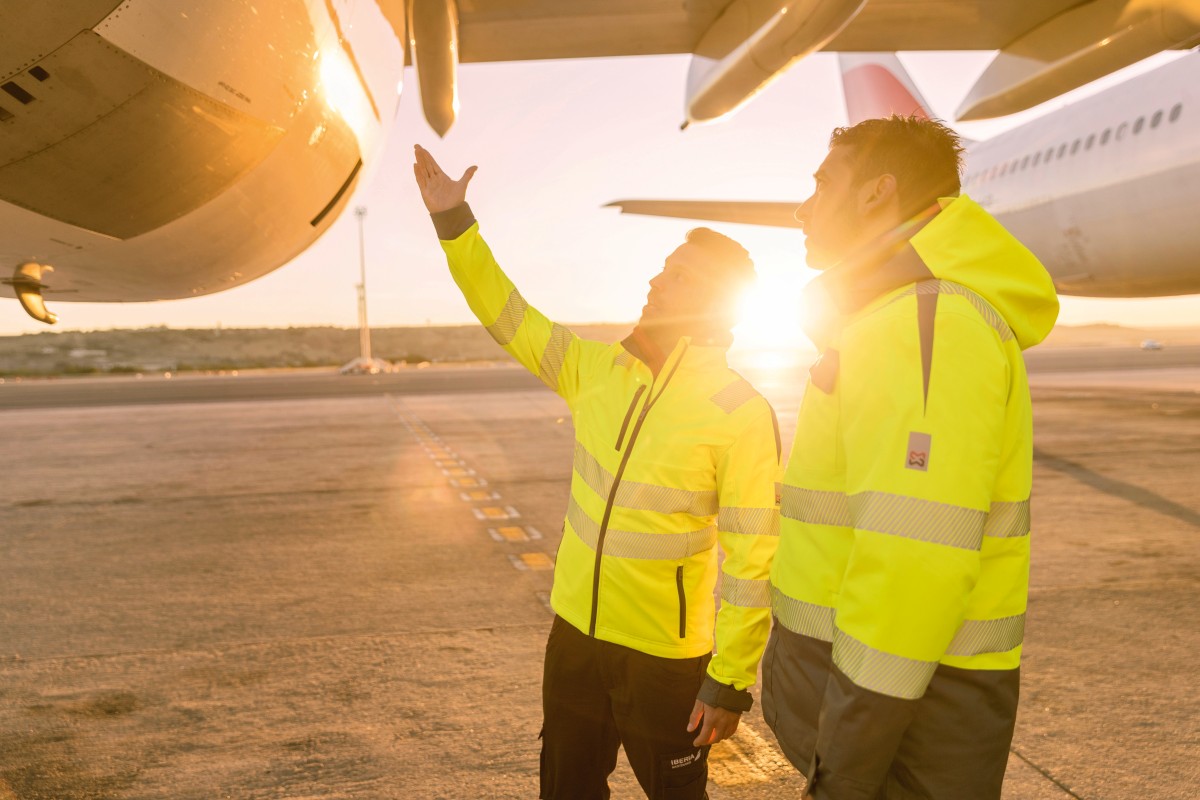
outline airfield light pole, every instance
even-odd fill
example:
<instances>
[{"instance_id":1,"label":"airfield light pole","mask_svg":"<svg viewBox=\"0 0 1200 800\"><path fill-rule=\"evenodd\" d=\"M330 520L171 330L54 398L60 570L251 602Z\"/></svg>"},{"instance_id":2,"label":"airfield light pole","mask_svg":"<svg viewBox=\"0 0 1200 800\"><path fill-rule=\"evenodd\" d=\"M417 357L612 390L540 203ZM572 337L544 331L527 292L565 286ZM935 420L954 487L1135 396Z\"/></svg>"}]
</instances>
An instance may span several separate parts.
<instances>
[{"instance_id":1,"label":"airfield light pole","mask_svg":"<svg viewBox=\"0 0 1200 800\"><path fill-rule=\"evenodd\" d=\"M368 209L364 206L359 206L354 209L358 222L360 246L360 283L357 287L358 293L358 305L360 352L360 358L364 364L370 364L371 360L370 334L368 325L366 295L365 270L364 220Z\"/></svg>"}]
</instances>

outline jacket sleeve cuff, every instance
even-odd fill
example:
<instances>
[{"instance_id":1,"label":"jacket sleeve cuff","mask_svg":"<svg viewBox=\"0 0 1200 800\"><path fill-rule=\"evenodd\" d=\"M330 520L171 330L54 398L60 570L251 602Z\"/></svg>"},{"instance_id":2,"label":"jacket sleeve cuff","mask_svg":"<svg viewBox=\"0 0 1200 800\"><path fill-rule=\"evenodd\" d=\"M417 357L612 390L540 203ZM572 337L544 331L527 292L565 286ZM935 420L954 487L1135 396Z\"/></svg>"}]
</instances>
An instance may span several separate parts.
<instances>
[{"instance_id":1,"label":"jacket sleeve cuff","mask_svg":"<svg viewBox=\"0 0 1200 800\"><path fill-rule=\"evenodd\" d=\"M753 704L753 698L749 691L736 689L732 686L720 683L710 676L706 676L698 694L698 699L708 705L740 713L750 710Z\"/></svg>"},{"instance_id":2,"label":"jacket sleeve cuff","mask_svg":"<svg viewBox=\"0 0 1200 800\"><path fill-rule=\"evenodd\" d=\"M468 230L476 221L474 216L468 204L464 203L447 210L430 214L439 239L445 241L450 241L456 239Z\"/></svg>"}]
</instances>

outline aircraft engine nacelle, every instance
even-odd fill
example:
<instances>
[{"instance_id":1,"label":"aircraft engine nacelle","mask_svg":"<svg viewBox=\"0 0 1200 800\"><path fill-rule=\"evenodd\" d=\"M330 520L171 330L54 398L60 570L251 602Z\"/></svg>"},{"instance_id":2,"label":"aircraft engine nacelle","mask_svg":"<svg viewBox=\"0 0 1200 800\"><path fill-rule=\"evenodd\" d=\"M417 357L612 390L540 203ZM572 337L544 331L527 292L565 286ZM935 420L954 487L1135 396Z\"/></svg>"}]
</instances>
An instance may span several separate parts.
<instances>
[{"instance_id":1,"label":"aircraft engine nacelle","mask_svg":"<svg viewBox=\"0 0 1200 800\"><path fill-rule=\"evenodd\" d=\"M689 70L685 107L687 123L714 120L731 113L753 97L795 61L821 48L842 30L866 4L866 0L789 0L781 4L778 0L734 0L703 36L696 48Z\"/></svg>"},{"instance_id":2,"label":"aircraft engine nacelle","mask_svg":"<svg viewBox=\"0 0 1200 800\"><path fill-rule=\"evenodd\" d=\"M1022 36L1002 49L977 81L957 111L958 120L974 120L997 117L1024 110L1167 49L1184 49L1200 42L1200 0L1094 0L1068 10Z\"/></svg>"}]
</instances>

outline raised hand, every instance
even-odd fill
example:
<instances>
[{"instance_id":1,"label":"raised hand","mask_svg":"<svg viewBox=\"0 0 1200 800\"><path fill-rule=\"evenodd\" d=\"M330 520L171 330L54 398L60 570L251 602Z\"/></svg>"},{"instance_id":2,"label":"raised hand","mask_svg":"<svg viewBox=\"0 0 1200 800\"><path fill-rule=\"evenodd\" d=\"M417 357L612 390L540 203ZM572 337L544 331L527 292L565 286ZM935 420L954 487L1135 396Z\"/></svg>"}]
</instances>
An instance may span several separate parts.
<instances>
[{"instance_id":1,"label":"raised hand","mask_svg":"<svg viewBox=\"0 0 1200 800\"><path fill-rule=\"evenodd\" d=\"M414 174L424 202L429 212L434 213L448 210L464 203L469 182L477 170L476 166L469 167L458 181L448 178L429 152L419 145L414 145L415 155Z\"/></svg>"}]
</instances>

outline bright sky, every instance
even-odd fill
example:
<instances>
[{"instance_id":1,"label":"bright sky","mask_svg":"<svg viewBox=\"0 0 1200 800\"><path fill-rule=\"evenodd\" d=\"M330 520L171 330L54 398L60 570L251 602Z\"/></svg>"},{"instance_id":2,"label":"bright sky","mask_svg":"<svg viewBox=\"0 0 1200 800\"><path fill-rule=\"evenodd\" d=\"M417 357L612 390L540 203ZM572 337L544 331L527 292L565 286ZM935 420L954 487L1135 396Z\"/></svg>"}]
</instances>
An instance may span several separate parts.
<instances>
[{"instance_id":1,"label":"bright sky","mask_svg":"<svg viewBox=\"0 0 1200 800\"><path fill-rule=\"evenodd\" d=\"M490 245L527 299L551 317L565 322L632 321L643 304L648 282L694 222L619 215L602 204L624 198L803 200L812 189L811 175L824 156L829 130L846 121L835 57L821 54L801 62L729 121L679 131L688 57L674 56L463 66L460 75L461 115L445 140L439 141L422 119L412 73L391 141L373 177L357 191L341 217L319 242L291 263L249 285L207 297L145 304L54 303L62 330L166 325L173 327L355 326L359 252L354 206L364 204L369 317L373 326L467 323L474 320L446 271L441 253L411 177L411 145L420 141L455 176L471 163L480 165L468 195ZM744 243L755 259L761 279L752 319L738 330L742 345L800 341L791 301L814 273L804 268L800 233L735 225L713 225ZM1200 317L1200 296L1146 300L1094 300L1064 297L1061 323L1113 322L1132 326L1194 324ZM948 119L990 57L990 53L901 55L936 114ZM964 135L981 140L1064 104L1060 99L1030 112L998 121L958 125ZM44 331L12 302L1 305L0 334ZM1140 71L1174 56L1167 54L1133 68ZM1112 78L1080 91L1088 93L1116 81Z\"/></svg>"}]
</instances>

